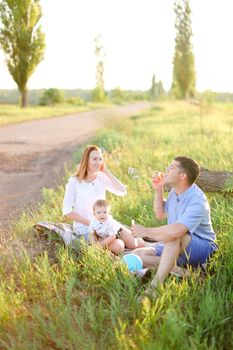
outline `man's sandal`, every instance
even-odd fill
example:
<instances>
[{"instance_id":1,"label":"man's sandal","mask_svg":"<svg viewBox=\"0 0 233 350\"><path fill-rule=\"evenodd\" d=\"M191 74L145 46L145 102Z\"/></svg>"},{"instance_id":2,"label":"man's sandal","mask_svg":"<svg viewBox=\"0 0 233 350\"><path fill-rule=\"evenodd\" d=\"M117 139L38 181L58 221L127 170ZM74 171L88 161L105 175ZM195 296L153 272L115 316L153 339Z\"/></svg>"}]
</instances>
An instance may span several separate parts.
<instances>
[{"instance_id":1,"label":"man's sandal","mask_svg":"<svg viewBox=\"0 0 233 350\"><path fill-rule=\"evenodd\" d=\"M159 294L156 288L151 285L145 290L144 295L146 296L150 299L157 299L159 296Z\"/></svg>"},{"instance_id":2,"label":"man's sandal","mask_svg":"<svg viewBox=\"0 0 233 350\"><path fill-rule=\"evenodd\" d=\"M148 301L148 298L151 302L156 301L157 298L158 300L159 294L155 287L151 286L149 286L143 293L143 294L138 297L138 301L142 303L147 299Z\"/></svg>"}]
</instances>

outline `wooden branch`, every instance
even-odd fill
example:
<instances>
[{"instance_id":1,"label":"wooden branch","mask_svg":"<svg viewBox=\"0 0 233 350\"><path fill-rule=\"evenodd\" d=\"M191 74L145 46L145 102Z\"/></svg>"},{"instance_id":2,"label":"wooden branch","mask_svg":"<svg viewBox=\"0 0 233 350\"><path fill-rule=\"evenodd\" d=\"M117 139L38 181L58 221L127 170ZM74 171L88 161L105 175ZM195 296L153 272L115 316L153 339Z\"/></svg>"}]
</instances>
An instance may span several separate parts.
<instances>
[{"instance_id":1,"label":"wooden branch","mask_svg":"<svg viewBox=\"0 0 233 350\"><path fill-rule=\"evenodd\" d=\"M222 191L227 180L231 177L233 177L233 172L225 171L210 171L207 169L201 167L200 172L200 174L196 182L196 183L203 191L208 192L218 192Z\"/></svg>"}]
</instances>

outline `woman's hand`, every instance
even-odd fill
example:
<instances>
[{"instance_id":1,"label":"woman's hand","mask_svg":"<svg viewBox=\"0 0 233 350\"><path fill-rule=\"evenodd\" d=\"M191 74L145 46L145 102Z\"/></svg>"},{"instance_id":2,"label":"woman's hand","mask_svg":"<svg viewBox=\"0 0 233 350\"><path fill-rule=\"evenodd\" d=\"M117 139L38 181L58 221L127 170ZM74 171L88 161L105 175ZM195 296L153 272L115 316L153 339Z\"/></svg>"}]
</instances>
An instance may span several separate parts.
<instances>
[{"instance_id":1,"label":"woman's hand","mask_svg":"<svg viewBox=\"0 0 233 350\"><path fill-rule=\"evenodd\" d=\"M160 171L156 171L152 176L152 187L156 190L157 190L161 189L164 185L164 174L161 172Z\"/></svg>"},{"instance_id":2,"label":"woman's hand","mask_svg":"<svg viewBox=\"0 0 233 350\"><path fill-rule=\"evenodd\" d=\"M106 164L104 158L102 158L102 164L100 168L100 172L101 171L105 173L107 169Z\"/></svg>"},{"instance_id":3,"label":"woman's hand","mask_svg":"<svg viewBox=\"0 0 233 350\"><path fill-rule=\"evenodd\" d=\"M143 226L138 224L134 224L131 226L131 230L134 237L146 237L146 228Z\"/></svg>"},{"instance_id":4,"label":"woman's hand","mask_svg":"<svg viewBox=\"0 0 233 350\"><path fill-rule=\"evenodd\" d=\"M79 223L81 223L87 226L89 226L90 222L90 220L84 218L77 213L73 211L65 215L65 219L66 218L70 220L75 221Z\"/></svg>"}]
</instances>

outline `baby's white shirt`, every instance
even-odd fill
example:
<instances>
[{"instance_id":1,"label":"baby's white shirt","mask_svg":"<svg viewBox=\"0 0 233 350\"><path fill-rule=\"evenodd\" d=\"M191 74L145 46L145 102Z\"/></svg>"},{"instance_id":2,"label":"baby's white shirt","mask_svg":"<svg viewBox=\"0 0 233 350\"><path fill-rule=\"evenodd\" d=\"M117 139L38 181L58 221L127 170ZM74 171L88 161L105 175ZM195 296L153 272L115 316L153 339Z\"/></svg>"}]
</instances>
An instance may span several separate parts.
<instances>
[{"instance_id":1,"label":"baby's white shirt","mask_svg":"<svg viewBox=\"0 0 233 350\"><path fill-rule=\"evenodd\" d=\"M122 228L122 224L121 224L110 216L109 216L108 220L104 222L101 222L99 221L95 218L92 219L89 226L89 232L91 233L95 232L99 237L104 238L109 236L113 236L117 234L120 228Z\"/></svg>"}]
</instances>

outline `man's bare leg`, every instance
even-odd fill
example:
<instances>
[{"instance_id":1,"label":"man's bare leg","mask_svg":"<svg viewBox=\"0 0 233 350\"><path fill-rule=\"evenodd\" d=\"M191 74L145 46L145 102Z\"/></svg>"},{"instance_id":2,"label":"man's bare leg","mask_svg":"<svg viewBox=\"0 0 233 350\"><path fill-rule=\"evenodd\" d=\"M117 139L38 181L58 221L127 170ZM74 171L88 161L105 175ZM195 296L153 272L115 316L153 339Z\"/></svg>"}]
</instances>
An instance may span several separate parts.
<instances>
[{"instance_id":1,"label":"man's bare leg","mask_svg":"<svg viewBox=\"0 0 233 350\"><path fill-rule=\"evenodd\" d=\"M165 243L164 246L163 253L162 253L158 269L156 274L154 278L151 283L151 286L156 288L157 287L164 282L165 279L171 271L176 262L177 259L180 254L188 245L191 240L191 236L187 234L185 234L181 239L173 240L175 241Z\"/></svg>"},{"instance_id":2,"label":"man's bare leg","mask_svg":"<svg viewBox=\"0 0 233 350\"><path fill-rule=\"evenodd\" d=\"M160 257L157 256L156 257L154 248L150 247L147 247L143 248L134 249L132 252L132 253L137 255L142 259L143 265L145 268L152 267L158 267L158 266L160 262Z\"/></svg>"}]
</instances>

